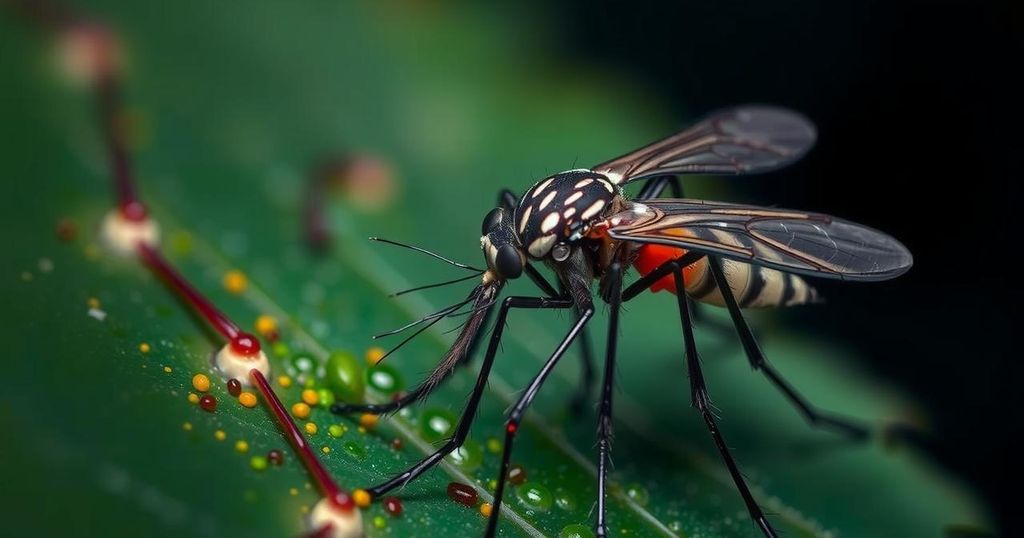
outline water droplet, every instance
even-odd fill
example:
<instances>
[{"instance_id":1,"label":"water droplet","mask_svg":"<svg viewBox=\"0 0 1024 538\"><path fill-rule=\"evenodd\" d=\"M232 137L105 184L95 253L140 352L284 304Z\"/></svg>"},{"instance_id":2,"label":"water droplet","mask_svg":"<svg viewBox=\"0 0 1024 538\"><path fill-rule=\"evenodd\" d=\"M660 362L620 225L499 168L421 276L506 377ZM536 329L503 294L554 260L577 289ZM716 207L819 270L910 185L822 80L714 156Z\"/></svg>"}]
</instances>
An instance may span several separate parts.
<instances>
[{"instance_id":1,"label":"water droplet","mask_svg":"<svg viewBox=\"0 0 1024 538\"><path fill-rule=\"evenodd\" d=\"M627 496L641 506L646 506L649 501L649 495L647 490L639 484L635 483L627 485L625 492Z\"/></svg>"},{"instance_id":2,"label":"water droplet","mask_svg":"<svg viewBox=\"0 0 1024 538\"><path fill-rule=\"evenodd\" d=\"M367 452L364 446L353 440L344 443L342 446L345 452L357 460L360 461L364 460L367 456Z\"/></svg>"},{"instance_id":3,"label":"water droplet","mask_svg":"<svg viewBox=\"0 0 1024 538\"><path fill-rule=\"evenodd\" d=\"M577 507L576 498L567 490L561 487L555 489L555 505L560 509L569 512L575 511Z\"/></svg>"},{"instance_id":4,"label":"water droplet","mask_svg":"<svg viewBox=\"0 0 1024 538\"><path fill-rule=\"evenodd\" d=\"M448 460L463 471L468 473L474 471L480 467L483 461L483 450L479 444L471 439L467 439L462 446L454 450L447 456Z\"/></svg>"},{"instance_id":5,"label":"water droplet","mask_svg":"<svg viewBox=\"0 0 1024 538\"><path fill-rule=\"evenodd\" d=\"M397 369L390 365L381 363L366 370L366 383L372 389L385 395L391 395L399 391L403 388L403 381L400 374Z\"/></svg>"},{"instance_id":6,"label":"water droplet","mask_svg":"<svg viewBox=\"0 0 1024 538\"><path fill-rule=\"evenodd\" d=\"M435 443L450 438L457 422L457 418L453 412L444 409L432 408L424 411L420 418L420 428L423 439L430 443Z\"/></svg>"},{"instance_id":7,"label":"water droplet","mask_svg":"<svg viewBox=\"0 0 1024 538\"><path fill-rule=\"evenodd\" d=\"M527 510L546 512L554 505L554 499L550 491L544 486L540 484L532 482L526 482L517 488L516 493L519 500Z\"/></svg>"}]
</instances>

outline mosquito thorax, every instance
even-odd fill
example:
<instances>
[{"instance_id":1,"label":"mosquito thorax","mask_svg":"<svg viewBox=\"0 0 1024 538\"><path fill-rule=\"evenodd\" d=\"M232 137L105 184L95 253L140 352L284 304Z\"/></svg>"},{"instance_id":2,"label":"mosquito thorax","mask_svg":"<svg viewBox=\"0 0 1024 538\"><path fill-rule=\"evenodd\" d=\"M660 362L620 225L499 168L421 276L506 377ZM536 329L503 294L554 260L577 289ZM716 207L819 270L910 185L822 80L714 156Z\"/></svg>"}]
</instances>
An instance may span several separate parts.
<instances>
[{"instance_id":1,"label":"mosquito thorax","mask_svg":"<svg viewBox=\"0 0 1024 538\"><path fill-rule=\"evenodd\" d=\"M582 169L562 172L541 180L524 194L514 215L515 228L521 244L531 258L542 259L550 255L556 261L564 261L571 252L571 244L586 235L592 224L600 220L613 205L613 201L618 195L618 189L605 175L589 170Z\"/></svg>"}]
</instances>

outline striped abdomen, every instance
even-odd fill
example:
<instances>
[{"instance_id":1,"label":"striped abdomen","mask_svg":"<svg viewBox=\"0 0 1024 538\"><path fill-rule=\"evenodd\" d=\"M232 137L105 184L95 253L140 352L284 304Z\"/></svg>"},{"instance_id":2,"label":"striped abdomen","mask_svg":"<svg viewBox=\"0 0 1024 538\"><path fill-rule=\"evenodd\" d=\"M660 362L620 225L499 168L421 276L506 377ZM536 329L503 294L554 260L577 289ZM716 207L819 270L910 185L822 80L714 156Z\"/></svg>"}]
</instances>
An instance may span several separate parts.
<instances>
[{"instance_id":1,"label":"striped abdomen","mask_svg":"<svg viewBox=\"0 0 1024 538\"><path fill-rule=\"evenodd\" d=\"M791 306L815 302L818 298L817 292L804 280L798 276L776 270L726 259L722 259L723 271L735 298L741 307ZM722 295L716 286L706 258L702 259L684 269L685 292L693 299L718 306L724 306ZM651 244L641 245L633 264L641 275L646 275L667 261L683 256L687 252L680 248ZM674 278L669 275L654 283L650 288L652 292L667 290L673 293L677 292Z\"/></svg>"}]
</instances>

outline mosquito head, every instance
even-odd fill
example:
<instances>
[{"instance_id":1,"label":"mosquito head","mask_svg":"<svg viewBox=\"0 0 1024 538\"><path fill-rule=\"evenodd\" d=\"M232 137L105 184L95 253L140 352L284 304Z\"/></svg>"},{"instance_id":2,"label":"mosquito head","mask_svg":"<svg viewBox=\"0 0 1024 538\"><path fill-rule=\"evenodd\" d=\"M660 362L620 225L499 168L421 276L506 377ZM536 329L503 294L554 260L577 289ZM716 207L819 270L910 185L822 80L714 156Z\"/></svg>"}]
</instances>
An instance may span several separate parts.
<instances>
[{"instance_id":1,"label":"mosquito head","mask_svg":"<svg viewBox=\"0 0 1024 538\"><path fill-rule=\"evenodd\" d=\"M618 194L617 188L606 176L590 170L572 170L553 175L537 183L523 196L515 213L514 224L520 240L530 258L543 259L549 256L555 261L564 261L571 254L571 244L585 236L593 224L601 219L613 206L613 201Z\"/></svg>"},{"instance_id":2,"label":"mosquito head","mask_svg":"<svg viewBox=\"0 0 1024 538\"><path fill-rule=\"evenodd\" d=\"M488 268L484 276L485 280L496 278L501 280L518 278L522 274L525 263L525 258L517 238L512 227L512 216L510 212L500 208L495 208L488 213L483 220L482 227L481 245Z\"/></svg>"}]
</instances>

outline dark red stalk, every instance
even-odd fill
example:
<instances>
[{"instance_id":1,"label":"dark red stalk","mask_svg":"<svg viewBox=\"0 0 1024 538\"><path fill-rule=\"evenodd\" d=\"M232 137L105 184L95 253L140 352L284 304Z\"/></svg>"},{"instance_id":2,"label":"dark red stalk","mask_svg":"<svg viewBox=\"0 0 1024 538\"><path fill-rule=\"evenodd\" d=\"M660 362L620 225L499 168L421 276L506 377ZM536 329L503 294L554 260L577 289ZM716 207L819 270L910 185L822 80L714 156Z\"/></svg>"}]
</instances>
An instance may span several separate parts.
<instances>
[{"instance_id":1,"label":"dark red stalk","mask_svg":"<svg viewBox=\"0 0 1024 538\"><path fill-rule=\"evenodd\" d=\"M340 489L320 462L302 433L295 424L278 398L262 373L256 369L251 369L249 375L254 385L258 388L274 415L281 429L285 431L290 441L325 497L329 499L339 508L347 512L354 508L354 502L349 494Z\"/></svg>"},{"instance_id":2,"label":"dark red stalk","mask_svg":"<svg viewBox=\"0 0 1024 538\"><path fill-rule=\"evenodd\" d=\"M210 301L185 280L156 249L144 243L139 243L138 247L140 255L145 264L149 267L178 295L184 300L230 342L234 351L243 355L252 355L260 352L260 345L258 340L250 334L243 332L240 327L226 316Z\"/></svg>"}]
</instances>

